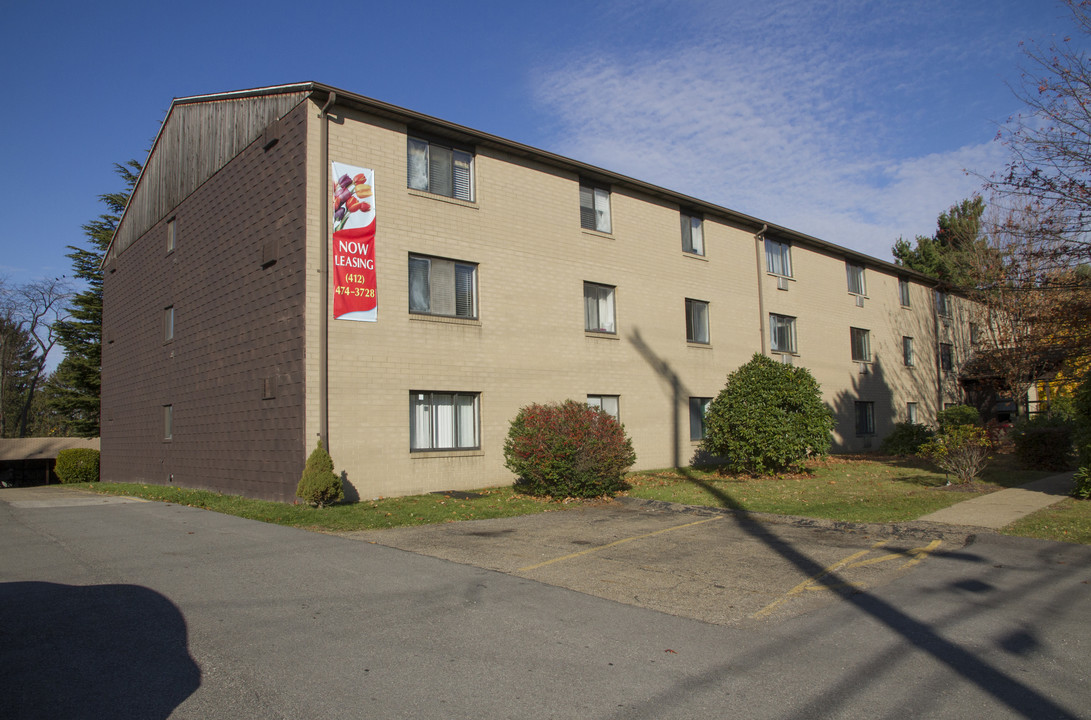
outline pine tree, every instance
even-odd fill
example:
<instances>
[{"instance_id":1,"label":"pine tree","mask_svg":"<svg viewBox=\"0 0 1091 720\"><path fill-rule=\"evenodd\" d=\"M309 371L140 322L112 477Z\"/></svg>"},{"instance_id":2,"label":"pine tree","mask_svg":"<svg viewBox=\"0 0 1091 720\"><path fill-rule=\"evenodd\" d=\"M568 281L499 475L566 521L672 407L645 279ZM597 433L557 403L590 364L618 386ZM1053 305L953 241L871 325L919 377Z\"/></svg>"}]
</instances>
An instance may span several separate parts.
<instances>
[{"instance_id":1,"label":"pine tree","mask_svg":"<svg viewBox=\"0 0 1091 720\"><path fill-rule=\"evenodd\" d=\"M115 164L115 169L125 186L124 190L99 196L108 211L82 227L88 240L87 247L67 246L72 252L66 256L73 261L74 275L87 283L88 288L72 297L70 318L57 327L59 341L67 353L55 372L55 387L50 399L51 408L71 419L71 430L80 435L96 437L99 433L99 406L101 375L102 292L103 279L101 263L141 171L141 164L134 159L124 164Z\"/></svg>"}]
</instances>

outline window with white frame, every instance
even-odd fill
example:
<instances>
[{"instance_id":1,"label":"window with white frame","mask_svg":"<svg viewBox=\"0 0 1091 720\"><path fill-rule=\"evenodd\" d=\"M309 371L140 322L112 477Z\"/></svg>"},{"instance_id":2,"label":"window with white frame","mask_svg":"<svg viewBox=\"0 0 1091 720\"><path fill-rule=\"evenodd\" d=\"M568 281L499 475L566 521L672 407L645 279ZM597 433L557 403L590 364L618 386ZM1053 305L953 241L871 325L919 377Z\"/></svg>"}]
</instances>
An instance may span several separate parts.
<instances>
[{"instance_id":1,"label":"window with white frame","mask_svg":"<svg viewBox=\"0 0 1091 720\"><path fill-rule=\"evenodd\" d=\"M941 369L945 372L951 372L953 369L953 346L948 343L941 343L939 347L940 351L940 359Z\"/></svg>"},{"instance_id":2,"label":"window with white frame","mask_svg":"<svg viewBox=\"0 0 1091 720\"><path fill-rule=\"evenodd\" d=\"M770 339L772 352L796 353L796 317L773 314L769 314Z\"/></svg>"},{"instance_id":3,"label":"window with white frame","mask_svg":"<svg viewBox=\"0 0 1091 720\"><path fill-rule=\"evenodd\" d=\"M855 404L855 431L857 436L875 435L874 412L874 402L857 401Z\"/></svg>"},{"instance_id":4,"label":"window with white frame","mask_svg":"<svg viewBox=\"0 0 1091 720\"><path fill-rule=\"evenodd\" d=\"M909 281L901 277L899 280L899 297L901 306L906 307L911 307L910 288Z\"/></svg>"},{"instance_id":5,"label":"window with white frame","mask_svg":"<svg viewBox=\"0 0 1091 720\"><path fill-rule=\"evenodd\" d=\"M611 233L610 190L581 183L579 190L581 228Z\"/></svg>"},{"instance_id":6,"label":"window with white frame","mask_svg":"<svg viewBox=\"0 0 1091 720\"><path fill-rule=\"evenodd\" d=\"M473 201L473 175L474 155L469 151L424 140L410 137L407 143L407 184L409 188L467 201Z\"/></svg>"},{"instance_id":7,"label":"window with white frame","mask_svg":"<svg viewBox=\"0 0 1091 720\"><path fill-rule=\"evenodd\" d=\"M864 296L866 295L866 286L863 266L850 263L846 263L848 291L853 294Z\"/></svg>"},{"instance_id":8,"label":"window with white frame","mask_svg":"<svg viewBox=\"0 0 1091 720\"><path fill-rule=\"evenodd\" d=\"M704 255L703 230L703 225L702 218L698 216L681 213L681 222L682 246L684 252L700 255Z\"/></svg>"},{"instance_id":9,"label":"window with white frame","mask_svg":"<svg viewBox=\"0 0 1091 720\"><path fill-rule=\"evenodd\" d=\"M950 317L950 302L949 295L945 292L937 290L935 291L936 313L942 317Z\"/></svg>"},{"instance_id":10,"label":"window with white frame","mask_svg":"<svg viewBox=\"0 0 1091 720\"><path fill-rule=\"evenodd\" d=\"M169 306L164 309L163 324L164 342L171 342L174 338L174 333L175 315L173 306Z\"/></svg>"},{"instance_id":11,"label":"window with white frame","mask_svg":"<svg viewBox=\"0 0 1091 720\"><path fill-rule=\"evenodd\" d=\"M852 360L858 362L871 362L870 345L870 335L869 330L858 328L850 328L850 338L851 344Z\"/></svg>"},{"instance_id":12,"label":"window with white frame","mask_svg":"<svg viewBox=\"0 0 1091 720\"><path fill-rule=\"evenodd\" d=\"M409 311L413 313L465 318L477 318L477 266L473 264L438 258L415 255L410 255L408 264L409 274Z\"/></svg>"},{"instance_id":13,"label":"window with white frame","mask_svg":"<svg viewBox=\"0 0 1091 720\"><path fill-rule=\"evenodd\" d=\"M708 302L696 300L686 298L685 302L686 314L687 342L706 344L710 343L709 336Z\"/></svg>"},{"instance_id":14,"label":"window with white frame","mask_svg":"<svg viewBox=\"0 0 1091 720\"><path fill-rule=\"evenodd\" d=\"M918 403L914 402L907 402L906 411L907 423L916 424L919 422L918 415Z\"/></svg>"},{"instance_id":15,"label":"window with white frame","mask_svg":"<svg viewBox=\"0 0 1091 720\"><path fill-rule=\"evenodd\" d=\"M410 437L411 451L475 449L479 447L479 394L461 392L410 391Z\"/></svg>"},{"instance_id":16,"label":"window with white frame","mask_svg":"<svg viewBox=\"0 0 1091 720\"><path fill-rule=\"evenodd\" d=\"M695 441L705 439L707 432L706 417L712 398L706 397L689 397L689 404L690 432L690 439Z\"/></svg>"},{"instance_id":17,"label":"window with white frame","mask_svg":"<svg viewBox=\"0 0 1091 720\"><path fill-rule=\"evenodd\" d=\"M903 364L908 367L913 367L915 364L913 338L908 336L903 336L902 340L903 358Z\"/></svg>"},{"instance_id":18,"label":"window with white frame","mask_svg":"<svg viewBox=\"0 0 1091 720\"><path fill-rule=\"evenodd\" d=\"M765 250L767 271L773 274L788 277L792 277L792 269L790 247L787 243L782 242L768 238L765 238Z\"/></svg>"},{"instance_id":19,"label":"window with white frame","mask_svg":"<svg viewBox=\"0 0 1091 720\"><path fill-rule=\"evenodd\" d=\"M589 332L610 333L616 333L615 310L615 287L594 283L584 282L585 330Z\"/></svg>"},{"instance_id":20,"label":"window with white frame","mask_svg":"<svg viewBox=\"0 0 1091 720\"><path fill-rule=\"evenodd\" d=\"M619 410L619 396L615 395L587 395L587 402L588 406L597 408L608 414L616 420L620 421Z\"/></svg>"}]
</instances>

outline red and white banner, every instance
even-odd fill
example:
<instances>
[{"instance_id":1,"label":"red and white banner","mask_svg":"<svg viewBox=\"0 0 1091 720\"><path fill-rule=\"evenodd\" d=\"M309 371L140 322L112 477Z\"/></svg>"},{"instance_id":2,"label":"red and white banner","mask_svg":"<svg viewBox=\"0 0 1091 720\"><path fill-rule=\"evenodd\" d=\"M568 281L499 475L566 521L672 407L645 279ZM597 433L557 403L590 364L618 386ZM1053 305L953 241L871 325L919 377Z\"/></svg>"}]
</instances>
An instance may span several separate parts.
<instances>
[{"instance_id":1,"label":"red and white banner","mask_svg":"<svg viewBox=\"0 0 1091 720\"><path fill-rule=\"evenodd\" d=\"M334 299L333 312L335 319L375 322L377 318L377 289L375 259L375 210L373 170L334 162L332 166L333 239L332 248Z\"/></svg>"}]
</instances>

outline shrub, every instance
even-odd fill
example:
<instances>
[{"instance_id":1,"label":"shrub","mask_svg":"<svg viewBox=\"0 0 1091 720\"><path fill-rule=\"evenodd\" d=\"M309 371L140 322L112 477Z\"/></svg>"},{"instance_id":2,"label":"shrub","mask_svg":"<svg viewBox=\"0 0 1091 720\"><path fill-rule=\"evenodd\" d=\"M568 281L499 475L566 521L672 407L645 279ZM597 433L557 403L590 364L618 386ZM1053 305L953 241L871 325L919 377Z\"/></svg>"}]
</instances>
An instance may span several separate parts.
<instances>
[{"instance_id":1,"label":"shrub","mask_svg":"<svg viewBox=\"0 0 1091 720\"><path fill-rule=\"evenodd\" d=\"M919 451L921 446L934 436L934 432L927 425L905 422L895 424L894 430L881 442L880 451L888 455L916 455Z\"/></svg>"},{"instance_id":2,"label":"shrub","mask_svg":"<svg viewBox=\"0 0 1091 720\"><path fill-rule=\"evenodd\" d=\"M625 488L624 474L637 460L630 441L620 423L607 413L574 400L567 400L562 403L533 404L521 409L512 421L504 448L505 465L517 476L516 489L531 495L560 497L594 497L614 494Z\"/></svg>"},{"instance_id":3,"label":"shrub","mask_svg":"<svg viewBox=\"0 0 1091 720\"><path fill-rule=\"evenodd\" d=\"M955 405L937 412L937 420L938 432L942 434L947 428L966 425L976 426L981 424L980 414L976 408L966 405Z\"/></svg>"},{"instance_id":4,"label":"shrub","mask_svg":"<svg viewBox=\"0 0 1091 720\"><path fill-rule=\"evenodd\" d=\"M331 457L320 440L308 458L300 480L297 486L296 496L311 504L321 508L325 506L342 500L344 496L341 478L333 472L334 465Z\"/></svg>"},{"instance_id":5,"label":"shrub","mask_svg":"<svg viewBox=\"0 0 1091 720\"><path fill-rule=\"evenodd\" d=\"M825 455L829 450L834 422L832 412L822 403L819 385L806 368L786 365L756 353L753 358L728 376L726 386L710 404L706 417L706 436L702 444L702 451L725 458L728 470L756 475L775 473L791 469L800 470L808 457Z\"/></svg>"},{"instance_id":6,"label":"shrub","mask_svg":"<svg viewBox=\"0 0 1091 720\"><path fill-rule=\"evenodd\" d=\"M1016 457L1022 466L1031 469L1064 470L1069 467L1073 446L1073 426L1061 417L1047 414L1020 420L1015 426L1012 435Z\"/></svg>"},{"instance_id":7,"label":"shrub","mask_svg":"<svg viewBox=\"0 0 1091 720\"><path fill-rule=\"evenodd\" d=\"M1071 494L1074 497L1082 499L1091 499L1091 465L1086 465L1077 470L1074 476L1074 486Z\"/></svg>"},{"instance_id":8,"label":"shrub","mask_svg":"<svg viewBox=\"0 0 1091 720\"><path fill-rule=\"evenodd\" d=\"M55 467L55 472L61 483L70 484L95 482L99 480L100 462L100 450L84 448L82 449L67 449L58 451Z\"/></svg>"},{"instance_id":9,"label":"shrub","mask_svg":"<svg viewBox=\"0 0 1091 720\"><path fill-rule=\"evenodd\" d=\"M928 458L947 473L954 474L960 483L970 483L981 471L987 462L990 443L986 431L982 428L971 425L955 425L938 434L922 446L919 453L923 457Z\"/></svg>"}]
</instances>

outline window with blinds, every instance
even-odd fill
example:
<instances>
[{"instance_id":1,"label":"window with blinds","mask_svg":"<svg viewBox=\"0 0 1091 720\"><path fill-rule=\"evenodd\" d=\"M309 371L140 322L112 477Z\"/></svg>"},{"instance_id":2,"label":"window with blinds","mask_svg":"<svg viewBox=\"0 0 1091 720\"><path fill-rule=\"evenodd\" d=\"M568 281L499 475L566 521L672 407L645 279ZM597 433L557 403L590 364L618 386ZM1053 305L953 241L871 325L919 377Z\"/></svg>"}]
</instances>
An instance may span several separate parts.
<instances>
[{"instance_id":1,"label":"window with blinds","mask_svg":"<svg viewBox=\"0 0 1091 720\"><path fill-rule=\"evenodd\" d=\"M610 191L604 188L581 184L579 190L581 228L611 233Z\"/></svg>"},{"instance_id":2,"label":"window with blinds","mask_svg":"<svg viewBox=\"0 0 1091 720\"><path fill-rule=\"evenodd\" d=\"M709 344L709 335L708 302L691 299L685 299L686 317L687 341L691 343Z\"/></svg>"},{"instance_id":3,"label":"window with blinds","mask_svg":"<svg viewBox=\"0 0 1091 720\"><path fill-rule=\"evenodd\" d=\"M698 216L682 213L681 220L682 248L684 252L700 255L704 255L703 228L702 218Z\"/></svg>"},{"instance_id":4,"label":"window with blinds","mask_svg":"<svg viewBox=\"0 0 1091 720\"><path fill-rule=\"evenodd\" d=\"M411 313L447 316L473 319L477 317L476 289L477 281L476 275L477 265L432 257L410 255L409 260L409 309Z\"/></svg>"},{"instance_id":5,"label":"window with blinds","mask_svg":"<svg viewBox=\"0 0 1091 720\"><path fill-rule=\"evenodd\" d=\"M794 317L775 314L769 314L771 348L772 352L796 353L796 332L795 328L796 318Z\"/></svg>"},{"instance_id":6,"label":"window with blinds","mask_svg":"<svg viewBox=\"0 0 1091 720\"><path fill-rule=\"evenodd\" d=\"M585 282L584 287L585 313L585 330L591 332L616 333L615 314L615 290L612 286L600 285L595 283Z\"/></svg>"},{"instance_id":7,"label":"window with blinds","mask_svg":"<svg viewBox=\"0 0 1091 720\"><path fill-rule=\"evenodd\" d=\"M473 201L473 153L415 138L409 138L407 158L407 186L410 188L467 201Z\"/></svg>"},{"instance_id":8,"label":"window with blinds","mask_svg":"<svg viewBox=\"0 0 1091 720\"><path fill-rule=\"evenodd\" d=\"M786 243L767 238L765 240L765 249L767 272L777 275L787 277L792 277L792 271L790 250L790 246Z\"/></svg>"}]
</instances>

